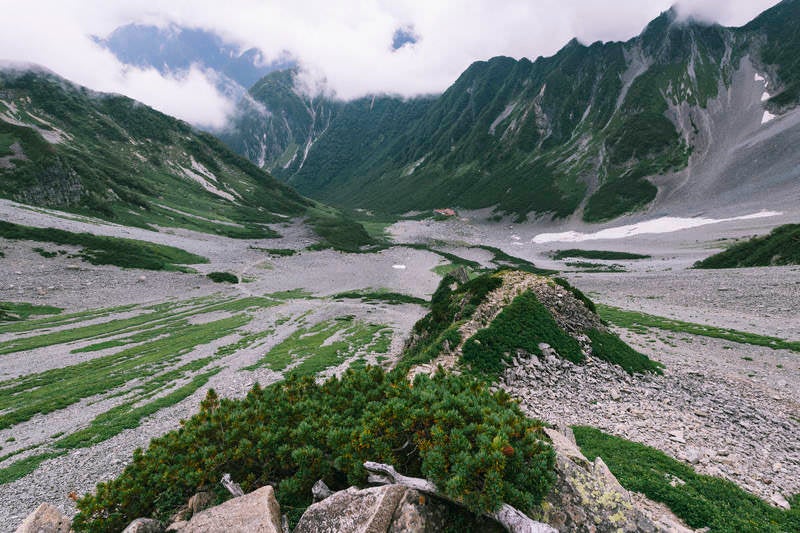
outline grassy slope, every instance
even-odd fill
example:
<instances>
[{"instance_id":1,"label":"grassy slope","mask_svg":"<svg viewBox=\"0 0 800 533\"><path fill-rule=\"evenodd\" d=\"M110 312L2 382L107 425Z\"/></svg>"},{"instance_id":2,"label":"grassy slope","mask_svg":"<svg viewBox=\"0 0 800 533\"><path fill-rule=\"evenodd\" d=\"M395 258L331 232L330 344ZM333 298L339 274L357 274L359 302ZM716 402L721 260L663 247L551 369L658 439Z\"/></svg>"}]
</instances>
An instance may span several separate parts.
<instances>
[{"instance_id":1,"label":"grassy slope","mask_svg":"<svg viewBox=\"0 0 800 533\"><path fill-rule=\"evenodd\" d=\"M187 270L181 265L208 263L207 259L174 247L137 240L93 235L88 233L75 233L54 228L37 228L0 221L0 237L7 239L46 242L63 245L71 245L83 247L78 255L83 259L93 264L109 264L127 268L139 268L153 270Z\"/></svg>"},{"instance_id":2,"label":"grassy slope","mask_svg":"<svg viewBox=\"0 0 800 533\"><path fill-rule=\"evenodd\" d=\"M708 527L710 533L781 532L800 531L800 496L794 496L791 511L785 511L773 507L757 497L746 492L730 481L698 474L689 466L673 459L653 448L605 434L593 427L573 427L577 442L585 456L591 461L599 455L625 488L645 494L648 498L664 503L689 526L696 529ZM673 485L671 481L674 476L686 483Z\"/></svg>"},{"instance_id":3,"label":"grassy slope","mask_svg":"<svg viewBox=\"0 0 800 533\"><path fill-rule=\"evenodd\" d=\"M231 152L213 137L194 130L188 125L122 96L96 94L49 74L6 71L0 74L0 87L6 96L5 100L16 107L15 119L43 130L63 131L61 144L49 144L33 127L23 127L0 121L0 130L19 141L28 160L15 162L15 168L3 170L2 195L28 203L64 208L134 225L158 224L187 227L213 232L216 225L197 217L240 223L245 227L221 226L217 231L238 236L270 234L256 224L279 221L279 215L301 215L307 204L303 198ZM234 202L206 191L198 184L182 175L181 167L199 172L200 165L211 175L205 178L225 192L239 198ZM33 117L39 117L50 125L44 125ZM177 213L166 208L175 208L187 214Z\"/></svg>"},{"instance_id":4,"label":"grassy slope","mask_svg":"<svg viewBox=\"0 0 800 533\"><path fill-rule=\"evenodd\" d=\"M734 245L722 252L712 256L695 264L695 268L711 269L800 264L800 224L788 224L774 229L769 235L755 238Z\"/></svg>"},{"instance_id":5,"label":"grassy slope","mask_svg":"<svg viewBox=\"0 0 800 533\"><path fill-rule=\"evenodd\" d=\"M351 248L372 243L362 228L337 211L326 208L325 212L245 159L235 154L214 137L125 97L95 93L50 74L38 72L0 71L0 93L7 104L0 104L0 110L27 126L16 125L0 119L0 142L5 146L17 141L23 149L24 159L12 159L13 167L0 169L0 196L27 203L91 215L128 225L146 227L153 226L182 227L239 238L266 238L278 235L264 224L285 221L289 217L306 215L311 225L334 248ZM214 194L186 175L190 170L223 193ZM51 144L41 135L61 131L62 143Z\"/></svg>"},{"instance_id":6,"label":"grassy slope","mask_svg":"<svg viewBox=\"0 0 800 533\"><path fill-rule=\"evenodd\" d=\"M649 328L657 328L663 330L722 339L734 342L766 347L774 349L785 349L800 352L800 342L781 339L752 333L688 322L636 312L598 304L598 314L604 319L616 325L636 332L643 333Z\"/></svg>"}]
</instances>

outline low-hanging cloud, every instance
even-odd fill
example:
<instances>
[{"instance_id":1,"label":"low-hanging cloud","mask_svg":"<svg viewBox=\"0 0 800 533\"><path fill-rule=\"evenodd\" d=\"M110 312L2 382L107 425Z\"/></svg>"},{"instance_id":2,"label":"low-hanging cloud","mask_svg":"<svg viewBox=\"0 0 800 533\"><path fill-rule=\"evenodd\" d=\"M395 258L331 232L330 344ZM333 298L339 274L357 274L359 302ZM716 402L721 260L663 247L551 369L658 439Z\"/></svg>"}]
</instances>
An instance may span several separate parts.
<instances>
[{"instance_id":1,"label":"low-hanging cloud","mask_svg":"<svg viewBox=\"0 0 800 533\"><path fill-rule=\"evenodd\" d=\"M460 2L419 0L231 0L222 3L210 0L119 0L29 0L5 7L0 25L0 59L37 62L72 80L97 90L124 93L156 108L199 125L220 126L232 108L232 101L216 89L213 74L196 66L186 72L163 75L154 70L126 66L91 40L90 35L107 35L117 27L131 22L199 28L213 31L242 49L260 48L267 63L290 54L305 71L304 83L319 92L321 79L339 98L348 99L372 93L386 93L408 96L442 92L471 62L499 55L533 58L554 53L573 36L586 43L598 40L625 40L639 33L648 22L671 5L674 0L536 0L465 0ZM678 5L680 15L728 25L741 25L778 0L684 0ZM393 50L391 45L398 29L413 28L416 42Z\"/></svg>"}]
</instances>

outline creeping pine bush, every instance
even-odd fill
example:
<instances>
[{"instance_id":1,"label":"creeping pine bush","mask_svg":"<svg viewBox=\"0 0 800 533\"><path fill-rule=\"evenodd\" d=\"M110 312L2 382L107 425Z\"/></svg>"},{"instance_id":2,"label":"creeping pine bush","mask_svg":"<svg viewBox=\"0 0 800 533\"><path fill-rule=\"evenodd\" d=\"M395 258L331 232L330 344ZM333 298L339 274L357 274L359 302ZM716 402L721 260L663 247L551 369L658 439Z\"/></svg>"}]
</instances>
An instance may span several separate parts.
<instances>
[{"instance_id":1,"label":"creeping pine bush","mask_svg":"<svg viewBox=\"0 0 800 533\"><path fill-rule=\"evenodd\" d=\"M220 501L226 497L218 482L223 473L230 473L246 492L271 483L283 510L295 521L311 502L311 487L319 478L335 489L367 482L363 462L369 460L392 464L403 474L431 479L444 494L461 502L475 513L497 509L503 501L525 511L541 501L553 482L554 453L544 441L540 423L526 418L505 392L492 393L483 385L467 376L418 376L412 385L401 373L387 374L377 368L349 370L339 379L333 378L318 386L312 378L292 378L264 389L255 386L243 400L221 400L210 390L199 411L178 430L153 440L146 451L136 450L132 462L118 478L98 485L95 493L80 498L74 525L77 531L119 531L135 517L150 516L163 520L198 490L213 490Z\"/></svg>"},{"instance_id":2,"label":"creeping pine bush","mask_svg":"<svg viewBox=\"0 0 800 533\"><path fill-rule=\"evenodd\" d=\"M500 313L488 327L480 330L464 343L462 361L469 365L473 371L491 376L498 376L517 349L522 349L533 354L541 355L540 343L546 343L553 347L561 356L575 363L580 363L583 359L580 344L559 327L546 307L541 304L533 292L528 291L519 295L505 308Z\"/></svg>"},{"instance_id":3,"label":"creeping pine bush","mask_svg":"<svg viewBox=\"0 0 800 533\"><path fill-rule=\"evenodd\" d=\"M207 277L216 283L230 283L235 284L239 282L238 276L228 272L212 272L206 275Z\"/></svg>"}]
</instances>

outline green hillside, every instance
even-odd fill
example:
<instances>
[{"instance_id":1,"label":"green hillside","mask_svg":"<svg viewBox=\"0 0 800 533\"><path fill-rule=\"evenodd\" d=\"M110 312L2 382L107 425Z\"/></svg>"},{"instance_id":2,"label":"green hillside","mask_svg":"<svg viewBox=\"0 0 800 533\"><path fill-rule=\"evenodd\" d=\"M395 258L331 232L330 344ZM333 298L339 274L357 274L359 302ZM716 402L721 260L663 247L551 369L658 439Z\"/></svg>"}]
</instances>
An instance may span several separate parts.
<instances>
[{"instance_id":1,"label":"green hillside","mask_svg":"<svg viewBox=\"0 0 800 533\"><path fill-rule=\"evenodd\" d=\"M0 196L27 204L98 217L127 225L145 227L161 226L186 228L238 238L261 238L278 236L265 224L287 221L291 217L305 216L327 244L345 248L355 248L372 242L361 227L347 220L338 212L310 201L233 152L214 137L126 97L95 93L44 71L0 70Z\"/></svg>"},{"instance_id":2,"label":"green hillside","mask_svg":"<svg viewBox=\"0 0 800 533\"><path fill-rule=\"evenodd\" d=\"M712 256L695 264L695 268L712 269L783 265L795 265L800 264L800 224L788 224L776 228L768 235L739 243L718 254Z\"/></svg>"}]
</instances>

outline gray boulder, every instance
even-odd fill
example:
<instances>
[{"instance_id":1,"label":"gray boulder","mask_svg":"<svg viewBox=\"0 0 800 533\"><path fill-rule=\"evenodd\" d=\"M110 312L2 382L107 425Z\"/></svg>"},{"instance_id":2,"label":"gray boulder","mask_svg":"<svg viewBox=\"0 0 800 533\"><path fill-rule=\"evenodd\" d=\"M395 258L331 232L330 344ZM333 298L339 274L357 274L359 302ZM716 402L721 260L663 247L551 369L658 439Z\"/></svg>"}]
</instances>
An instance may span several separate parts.
<instances>
[{"instance_id":1,"label":"gray boulder","mask_svg":"<svg viewBox=\"0 0 800 533\"><path fill-rule=\"evenodd\" d=\"M628 491L624 489L599 456L591 463L570 439L556 430L545 428L556 453L556 482L542 507L541 519L562 532L586 532L607 531L630 532L684 532L691 531L677 520L670 521L661 516L655 521L647 508L636 501Z\"/></svg>"},{"instance_id":2,"label":"gray boulder","mask_svg":"<svg viewBox=\"0 0 800 533\"><path fill-rule=\"evenodd\" d=\"M231 499L224 503L193 515L191 520L173 523L167 531L179 531L183 533L223 533L232 532L265 533L282 533L280 509L271 486L265 486L243 496Z\"/></svg>"},{"instance_id":3,"label":"gray boulder","mask_svg":"<svg viewBox=\"0 0 800 533\"><path fill-rule=\"evenodd\" d=\"M42 503L39 507L24 520L16 530L16 533L69 533L71 526L71 519L64 515L59 509L52 505L47 503Z\"/></svg>"},{"instance_id":4,"label":"gray boulder","mask_svg":"<svg viewBox=\"0 0 800 533\"><path fill-rule=\"evenodd\" d=\"M138 518L133 521L124 529L122 533L162 533L164 529L159 521L148 518Z\"/></svg>"},{"instance_id":5,"label":"gray boulder","mask_svg":"<svg viewBox=\"0 0 800 533\"><path fill-rule=\"evenodd\" d=\"M454 506L440 499L425 495L416 490L397 485L387 485L363 489L353 487L334 493L322 501L314 504L304 513L293 533L335 533L344 532L379 533L436 532L444 530L450 523L455 512L459 512ZM503 532L502 528L493 521L483 517L474 517L474 522L470 530L486 532Z\"/></svg>"}]
</instances>

